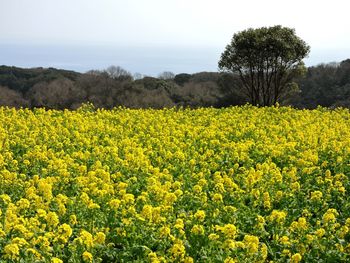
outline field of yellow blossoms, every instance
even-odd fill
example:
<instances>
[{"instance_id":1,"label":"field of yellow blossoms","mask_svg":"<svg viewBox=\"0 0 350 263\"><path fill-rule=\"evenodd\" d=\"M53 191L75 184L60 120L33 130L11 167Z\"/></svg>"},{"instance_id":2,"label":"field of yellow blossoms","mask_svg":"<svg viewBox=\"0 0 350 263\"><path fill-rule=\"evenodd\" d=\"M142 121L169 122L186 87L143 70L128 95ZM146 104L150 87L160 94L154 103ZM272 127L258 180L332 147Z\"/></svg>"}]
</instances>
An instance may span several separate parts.
<instances>
[{"instance_id":1,"label":"field of yellow blossoms","mask_svg":"<svg viewBox=\"0 0 350 263\"><path fill-rule=\"evenodd\" d=\"M222 109L195 109L135 110L119 108L111 110L96 110L91 106L85 106L75 111L35 110L0 108L0 262L226 262L350 262L350 111L345 109L296 110L288 107L259 108L247 106Z\"/></svg>"}]
</instances>

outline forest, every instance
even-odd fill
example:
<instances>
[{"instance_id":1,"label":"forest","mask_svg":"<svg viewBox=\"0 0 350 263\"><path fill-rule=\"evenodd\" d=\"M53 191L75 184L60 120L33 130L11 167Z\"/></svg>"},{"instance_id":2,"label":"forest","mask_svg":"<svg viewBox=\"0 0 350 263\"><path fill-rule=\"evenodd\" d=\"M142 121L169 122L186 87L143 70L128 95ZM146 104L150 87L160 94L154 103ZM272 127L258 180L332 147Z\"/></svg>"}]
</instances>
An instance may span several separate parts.
<instances>
[{"instance_id":1,"label":"forest","mask_svg":"<svg viewBox=\"0 0 350 263\"><path fill-rule=\"evenodd\" d=\"M39 107L44 107L48 109L76 109L84 103L91 102L95 107L108 109L120 106L131 108L143 108L186 107L194 108L203 107L213 107L217 108L235 105L242 105L248 102L241 92L240 82L236 74L221 72L202 72L191 74L184 73L176 74L169 72L160 73L157 77L143 76L139 74L134 75L119 66L111 66L104 70L91 70L85 73L80 73L72 71L52 68L22 68L6 66L0 66L0 105L19 108L24 107L32 108ZM339 107L350 107L350 58L339 63L335 62L308 67L305 75L295 80L298 88L280 100L280 104L300 108L313 109L319 105L332 108Z\"/></svg>"}]
</instances>

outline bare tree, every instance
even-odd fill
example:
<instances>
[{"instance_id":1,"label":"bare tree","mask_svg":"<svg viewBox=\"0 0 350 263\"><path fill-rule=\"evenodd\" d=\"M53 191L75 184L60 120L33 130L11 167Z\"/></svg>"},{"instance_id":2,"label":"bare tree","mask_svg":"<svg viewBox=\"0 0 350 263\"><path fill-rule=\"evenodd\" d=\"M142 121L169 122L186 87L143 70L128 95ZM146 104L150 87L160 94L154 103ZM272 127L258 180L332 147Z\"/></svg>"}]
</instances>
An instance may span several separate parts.
<instances>
[{"instance_id":1,"label":"bare tree","mask_svg":"<svg viewBox=\"0 0 350 263\"><path fill-rule=\"evenodd\" d=\"M117 66L111 65L113 66L109 66L105 71L108 75L111 78L120 80L131 79L132 79L132 77L131 73L119 66Z\"/></svg>"},{"instance_id":2,"label":"bare tree","mask_svg":"<svg viewBox=\"0 0 350 263\"><path fill-rule=\"evenodd\" d=\"M165 72L160 73L158 76L159 79L168 80L173 80L175 76L176 75L172 72L168 71L163 71Z\"/></svg>"},{"instance_id":3,"label":"bare tree","mask_svg":"<svg viewBox=\"0 0 350 263\"><path fill-rule=\"evenodd\" d=\"M133 74L133 79L136 80L137 80L141 79L145 76L141 74L142 73L137 72Z\"/></svg>"},{"instance_id":4,"label":"bare tree","mask_svg":"<svg viewBox=\"0 0 350 263\"><path fill-rule=\"evenodd\" d=\"M27 107L29 103L28 102L28 101L24 99L21 93L14 90L7 88L9 87L0 86L0 104L1 106L18 107Z\"/></svg>"},{"instance_id":5,"label":"bare tree","mask_svg":"<svg viewBox=\"0 0 350 263\"><path fill-rule=\"evenodd\" d=\"M46 82L41 82L36 84L26 93L26 97L30 100L33 107L42 107L63 109L64 108L70 108L72 104L83 101L85 96L86 96L84 91L78 87L70 80L66 78L61 78L52 81L48 83Z\"/></svg>"}]
</instances>

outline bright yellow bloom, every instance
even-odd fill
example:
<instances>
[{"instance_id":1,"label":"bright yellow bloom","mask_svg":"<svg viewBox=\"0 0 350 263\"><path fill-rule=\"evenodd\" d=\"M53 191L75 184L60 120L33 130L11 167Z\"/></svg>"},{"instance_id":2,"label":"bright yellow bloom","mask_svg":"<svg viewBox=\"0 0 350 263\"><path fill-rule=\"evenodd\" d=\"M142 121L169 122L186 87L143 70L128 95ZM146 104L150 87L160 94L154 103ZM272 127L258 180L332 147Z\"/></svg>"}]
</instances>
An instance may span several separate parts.
<instances>
[{"instance_id":1,"label":"bright yellow bloom","mask_svg":"<svg viewBox=\"0 0 350 263\"><path fill-rule=\"evenodd\" d=\"M208 236L209 240L216 240L220 238L220 236L216 234L213 233Z\"/></svg>"},{"instance_id":2,"label":"bright yellow bloom","mask_svg":"<svg viewBox=\"0 0 350 263\"><path fill-rule=\"evenodd\" d=\"M80 234L80 237L87 248L89 248L93 246L93 239L92 234L85 230L82 230Z\"/></svg>"},{"instance_id":3,"label":"bright yellow bloom","mask_svg":"<svg viewBox=\"0 0 350 263\"><path fill-rule=\"evenodd\" d=\"M59 219L56 213L54 212L49 212L46 217L46 219L48 226L55 227L59 224Z\"/></svg>"},{"instance_id":4,"label":"bright yellow bloom","mask_svg":"<svg viewBox=\"0 0 350 263\"><path fill-rule=\"evenodd\" d=\"M302 256L298 253L297 253L293 255L292 256L290 262L293 263L297 263L301 261L302 260Z\"/></svg>"},{"instance_id":5,"label":"bright yellow bloom","mask_svg":"<svg viewBox=\"0 0 350 263\"><path fill-rule=\"evenodd\" d=\"M78 224L77 223L77 219L76 215L70 215L69 219L69 223L72 225Z\"/></svg>"},{"instance_id":6,"label":"bright yellow bloom","mask_svg":"<svg viewBox=\"0 0 350 263\"><path fill-rule=\"evenodd\" d=\"M323 215L322 219L324 224L335 223L336 219L337 211L334 209L328 209L326 213Z\"/></svg>"},{"instance_id":7,"label":"bright yellow bloom","mask_svg":"<svg viewBox=\"0 0 350 263\"><path fill-rule=\"evenodd\" d=\"M151 263L157 263L161 262L158 258L157 254L155 252L151 252L148 254L148 258L149 258Z\"/></svg>"},{"instance_id":8,"label":"bright yellow bloom","mask_svg":"<svg viewBox=\"0 0 350 263\"><path fill-rule=\"evenodd\" d=\"M204 222L205 216L205 211L201 210L198 210L194 215L194 216L197 220L202 222L203 220Z\"/></svg>"},{"instance_id":9,"label":"bright yellow bloom","mask_svg":"<svg viewBox=\"0 0 350 263\"><path fill-rule=\"evenodd\" d=\"M217 225L216 228L216 230L221 232L226 236L224 237L230 238L230 239L235 237L237 232L237 227L236 229L235 225L231 224L226 224L226 225L222 227Z\"/></svg>"},{"instance_id":10,"label":"bright yellow bloom","mask_svg":"<svg viewBox=\"0 0 350 263\"><path fill-rule=\"evenodd\" d=\"M230 257L227 257L224 261L224 263L237 263L238 261L237 260Z\"/></svg>"},{"instance_id":11,"label":"bright yellow bloom","mask_svg":"<svg viewBox=\"0 0 350 263\"><path fill-rule=\"evenodd\" d=\"M176 229L183 229L184 227L184 223L182 219L178 218L178 220L177 218L174 226Z\"/></svg>"},{"instance_id":12,"label":"bright yellow bloom","mask_svg":"<svg viewBox=\"0 0 350 263\"><path fill-rule=\"evenodd\" d=\"M51 263L63 263L63 261L61 259L54 257L52 258L51 259Z\"/></svg>"},{"instance_id":13,"label":"bright yellow bloom","mask_svg":"<svg viewBox=\"0 0 350 263\"><path fill-rule=\"evenodd\" d=\"M103 232L99 232L95 235L94 239L94 243L102 245L105 243L106 236Z\"/></svg>"},{"instance_id":14,"label":"bright yellow bloom","mask_svg":"<svg viewBox=\"0 0 350 263\"><path fill-rule=\"evenodd\" d=\"M348 241L350 225L347 209L349 200L346 195L350 181L348 174L348 156L350 152L350 113L348 109L332 109L298 110L288 107L255 107L248 105L240 107L187 109L180 108L155 110L116 108L112 110L96 109L90 106L73 111L59 111L44 109L19 109L0 107L0 261L9 262L45 261L59 263L67 259L90 262L113 259L116 250L115 261L132 261L132 257L141 262L177 262L212 261L239 262L265 262L269 257L278 262L305 262L308 251L317 251L312 256L316 263L328 250L345 260L350 252ZM160 90L145 89L144 100L152 104L166 91L159 81ZM148 84L146 79L135 83L130 94ZM96 100L94 90L87 90L89 97ZM93 82L100 76L85 76ZM185 91L176 86L175 93ZM204 77L192 75L192 80Z\"/></svg>"},{"instance_id":15,"label":"bright yellow bloom","mask_svg":"<svg viewBox=\"0 0 350 263\"><path fill-rule=\"evenodd\" d=\"M184 263L193 263L194 261L195 260L191 257L187 257L184 259Z\"/></svg>"},{"instance_id":16,"label":"bright yellow bloom","mask_svg":"<svg viewBox=\"0 0 350 263\"><path fill-rule=\"evenodd\" d=\"M245 235L243 241L249 253L253 254L258 252L259 242L259 238L255 236L251 235Z\"/></svg>"},{"instance_id":17,"label":"bright yellow bloom","mask_svg":"<svg viewBox=\"0 0 350 263\"><path fill-rule=\"evenodd\" d=\"M214 202L222 202L223 200L223 198L221 194L217 193L215 193L212 198Z\"/></svg>"},{"instance_id":18,"label":"bright yellow bloom","mask_svg":"<svg viewBox=\"0 0 350 263\"><path fill-rule=\"evenodd\" d=\"M316 230L315 234L320 238L324 236L326 232L325 230L326 229L320 228Z\"/></svg>"},{"instance_id":19,"label":"bright yellow bloom","mask_svg":"<svg viewBox=\"0 0 350 263\"><path fill-rule=\"evenodd\" d=\"M15 260L18 259L20 251L19 248L20 247L16 244L9 244L5 246L3 250L4 258L7 259Z\"/></svg>"},{"instance_id":20,"label":"bright yellow bloom","mask_svg":"<svg viewBox=\"0 0 350 263\"><path fill-rule=\"evenodd\" d=\"M204 233L204 227L201 225L194 225L191 230L191 234L192 233L196 235L203 235Z\"/></svg>"},{"instance_id":21,"label":"bright yellow bloom","mask_svg":"<svg viewBox=\"0 0 350 263\"><path fill-rule=\"evenodd\" d=\"M92 262L93 260L93 255L89 252L85 251L84 253L83 251L82 257L84 262Z\"/></svg>"},{"instance_id":22,"label":"bright yellow bloom","mask_svg":"<svg viewBox=\"0 0 350 263\"><path fill-rule=\"evenodd\" d=\"M163 237L168 237L170 235L171 231L169 227L165 226L164 226L160 228L160 236Z\"/></svg>"},{"instance_id":23,"label":"bright yellow bloom","mask_svg":"<svg viewBox=\"0 0 350 263\"><path fill-rule=\"evenodd\" d=\"M322 199L323 195L321 191L315 191L311 193L311 197L310 199L314 201L318 201Z\"/></svg>"},{"instance_id":24,"label":"bright yellow bloom","mask_svg":"<svg viewBox=\"0 0 350 263\"><path fill-rule=\"evenodd\" d=\"M183 258L185 255L185 251L186 253L184 245L183 246L182 242L178 242L176 243L171 247L170 251L174 258Z\"/></svg>"},{"instance_id":25,"label":"bright yellow bloom","mask_svg":"<svg viewBox=\"0 0 350 263\"><path fill-rule=\"evenodd\" d=\"M270 221L274 221L278 223L279 224L283 224L284 221L286 217L286 212L283 211L273 210L270 215L269 218Z\"/></svg>"}]
</instances>

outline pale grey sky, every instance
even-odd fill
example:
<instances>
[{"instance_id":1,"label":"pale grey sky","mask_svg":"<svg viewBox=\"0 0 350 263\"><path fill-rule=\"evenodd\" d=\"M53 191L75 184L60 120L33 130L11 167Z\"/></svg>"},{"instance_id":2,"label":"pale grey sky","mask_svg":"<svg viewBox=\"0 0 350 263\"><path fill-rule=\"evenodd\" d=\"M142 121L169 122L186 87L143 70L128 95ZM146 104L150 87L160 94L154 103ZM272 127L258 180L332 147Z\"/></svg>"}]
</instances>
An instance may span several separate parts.
<instances>
[{"instance_id":1,"label":"pale grey sky","mask_svg":"<svg viewBox=\"0 0 350 263\"><path fill-rule=\"evenodd\" d=\"M289 1L277 0L242 0L238 1L230 0L114 0L0 0L0 64L12 64L20 66L55 66L83 71L90 68L97 68L114 64L123 66L129 70L150 74L156 74L156 70L171 70L178 72L209 70L217 70L217 60L234 33L250 27L281 25L295 28L297 34L311 46L311 53L306 62L310 65L322 62L337 61L350 57L350 21L349 16L350 4L345 0L320 0L316 1L298 0ZM106 50L110 52L108 57Z\"/></svg>"}]
</instances>

